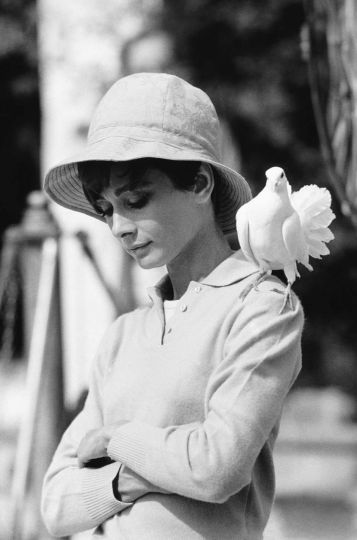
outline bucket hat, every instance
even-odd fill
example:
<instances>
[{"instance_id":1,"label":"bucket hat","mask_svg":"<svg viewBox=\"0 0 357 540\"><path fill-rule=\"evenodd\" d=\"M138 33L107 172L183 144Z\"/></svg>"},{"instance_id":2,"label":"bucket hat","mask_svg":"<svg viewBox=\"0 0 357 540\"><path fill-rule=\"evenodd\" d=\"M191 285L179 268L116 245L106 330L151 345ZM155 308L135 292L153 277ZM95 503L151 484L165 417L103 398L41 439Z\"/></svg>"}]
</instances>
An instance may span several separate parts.
<instances>
[{"instance_id":1,"label":"bucket hat","mask_svg":"<svg viewBox=\"0 0 357 540\"><path fill-rule=\"evenodd\" d=\"M64 207L86 214L102 221L106 219L96 213L83 192L82 184L79 178L77 163L96 160L111 161L124 161L148 157L182 161L199 161L209 163L219 175L216 184L217 199L219 203L216 218L223 232L227 234L235 231L235 216L239 207L251 199L251 192L248 184L240 174L222 163L219 154L220 143L219 139L220 133L218 117L212 102L205 92L174 75L159 73L137 73L120 79L110 88L99 103L94 113L89 129L87 143L83 151L52 168L46 175L44 189L51 199Z\"/></svg>"}]
</instances>

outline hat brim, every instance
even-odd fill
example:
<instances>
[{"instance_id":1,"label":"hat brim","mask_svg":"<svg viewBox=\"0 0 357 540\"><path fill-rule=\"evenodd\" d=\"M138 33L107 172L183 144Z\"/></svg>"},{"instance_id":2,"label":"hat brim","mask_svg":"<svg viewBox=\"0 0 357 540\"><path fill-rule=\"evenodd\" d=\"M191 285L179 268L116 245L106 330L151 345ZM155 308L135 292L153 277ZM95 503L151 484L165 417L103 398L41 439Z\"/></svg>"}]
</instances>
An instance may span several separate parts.
<instances>
[{"instance_id":1,"label":"hat brim","mask_svg":"<svg viewBox=\"0 0 357 540\"><path fill-rule=\"evenodd\" d=\"M198 161L208 163L214 167L218 173L220 182L216 189L219 202L216 217L218 223L225 234L233 233L236 229L235 218L238 208L250 200L252 196L250 188L244 177L229 167L214 160L207 154L193 150L189 151L161 141L153 140L138 141L131 138L109 137L95 142L89 145L80 153L52 168L45 177L44 189L51 199L66 208L76 211L105 222L105 218L96 213L86 197L79 177L77 163L91 161L128 161L141 158L157 158L178 161Z\"/></svg>"}]
</instances>

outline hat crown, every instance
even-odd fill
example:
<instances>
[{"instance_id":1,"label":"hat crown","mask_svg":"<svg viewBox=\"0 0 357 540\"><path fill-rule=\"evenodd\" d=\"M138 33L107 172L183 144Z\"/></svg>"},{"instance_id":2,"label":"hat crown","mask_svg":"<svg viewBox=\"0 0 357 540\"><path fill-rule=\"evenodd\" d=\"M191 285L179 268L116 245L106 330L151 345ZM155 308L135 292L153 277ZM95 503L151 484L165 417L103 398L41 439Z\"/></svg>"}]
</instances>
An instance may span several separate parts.
<instances>
[{"instance_id":1,"label":"hat crown","mask_svg":"<svg viewBox=\"0 0 357 540\"><path fill-rule=\"evenodd\" d=\"M168 74L140 73L125 77L116 82L107 92L99 103L93 117L88 134L88 145L94 144L103 137L110 136L137 138L141 140L152 139L184 149L196 150L218 161L219 137L219 123L216 111L209 97L204 92L176 76Z\"/></svg>"},{"instance_id":2,"label":"hat crown","mask_svg":"<svg viewBox=\"0 0 357 540\"><path fill-rule=\"evenodd\" d=\"M196 161L211 164L215 173L217 206L216 207L216 219L224 233L235 232L235 216L237 209L251 198L251 192L247 183L241 175L223 163L219 155L220 141L220 129L216 111L209 97L202 91L175 75L159 73L139 73L122 78L109 89L97 106L90 127L86 147L77 155L69 158L49 171L45 179L44 189L53 200L67 208L87 214L103 221L103 217L96 212L84 193L82 181L79 176L78 163L92 161L128 161L146 158L153 158L176 161Z\"/></svg>"}]
</instances>

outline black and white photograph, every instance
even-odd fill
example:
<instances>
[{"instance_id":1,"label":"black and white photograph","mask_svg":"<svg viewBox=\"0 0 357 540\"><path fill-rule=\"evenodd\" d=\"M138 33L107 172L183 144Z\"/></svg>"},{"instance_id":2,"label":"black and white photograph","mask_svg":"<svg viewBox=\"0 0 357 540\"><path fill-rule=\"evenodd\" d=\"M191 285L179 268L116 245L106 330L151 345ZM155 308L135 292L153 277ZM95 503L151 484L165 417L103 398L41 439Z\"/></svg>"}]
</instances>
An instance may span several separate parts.
<instances>
[{"instance_id":1,"label":"black and white photograph","mask_svg":"<svg viewBox=\"0 0 357 540\"><path fill-rule=\"evenodd\" d=\"M357 534L357 3L353 0L111 0L0 0L0 156L3 190L0 207L0 540L356 540Z\"/></svg>"}]
</instances>

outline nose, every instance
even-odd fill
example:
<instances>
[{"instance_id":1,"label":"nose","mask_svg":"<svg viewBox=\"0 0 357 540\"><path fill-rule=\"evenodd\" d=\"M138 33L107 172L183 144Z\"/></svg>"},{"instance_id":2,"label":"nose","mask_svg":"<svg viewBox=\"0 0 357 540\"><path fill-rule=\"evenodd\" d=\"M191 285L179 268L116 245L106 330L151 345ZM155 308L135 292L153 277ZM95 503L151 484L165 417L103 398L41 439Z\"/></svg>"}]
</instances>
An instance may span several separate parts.
<instances>
[{"instance_id":1,"label":"nose","mask_svg":"<svg viewBox=\"0 0 357 540\"><path fill-rule=\"evenodd\" d=\"M133 234L136 232L136 227L135 223L131 220L123 216L116 212L113 212L112 218L111 229L112 233L115 237L119 239L125 236Z\"/></svg>"}]
</instances>

